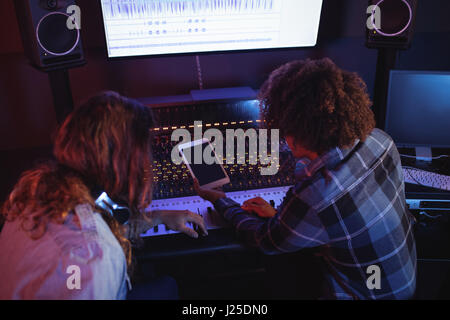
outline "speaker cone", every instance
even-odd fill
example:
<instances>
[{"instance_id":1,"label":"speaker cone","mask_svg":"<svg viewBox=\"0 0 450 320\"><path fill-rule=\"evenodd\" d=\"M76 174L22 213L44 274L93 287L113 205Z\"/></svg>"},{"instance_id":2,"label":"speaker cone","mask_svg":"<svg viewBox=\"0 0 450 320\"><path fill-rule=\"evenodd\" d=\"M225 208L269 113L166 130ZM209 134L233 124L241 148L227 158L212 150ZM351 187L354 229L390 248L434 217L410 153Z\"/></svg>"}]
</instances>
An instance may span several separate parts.
<instances>
[{"instance_id":1,"label":"speaker cone","mask_svg":"<svg viewBox=\"0 0 450 320\"><path fill-rule=\"evenodd\" d=\"M412 13L412 9L409 3L405 0L380 0L377 5L380 9L381 17L381 29L375 28L378 33L384 36L397 36L407 30L411 23L413 17Z\"/></svg>"},{"instance_id":2,"label":"speaker cone","mask_svg":"<svg viewBox=\"0 0 450 320\"><path fill-rule=\"evenodd\" d=\"M80 31L77 29L70 30L67 25L67 21L72 18L66 14L58 12L52 12L43 17L38 24L36 32L37 39L39 44L43 50L52 55L60 56L68 54L74 50L78 44L80 39Z\"/></svg>"}]
</instances>

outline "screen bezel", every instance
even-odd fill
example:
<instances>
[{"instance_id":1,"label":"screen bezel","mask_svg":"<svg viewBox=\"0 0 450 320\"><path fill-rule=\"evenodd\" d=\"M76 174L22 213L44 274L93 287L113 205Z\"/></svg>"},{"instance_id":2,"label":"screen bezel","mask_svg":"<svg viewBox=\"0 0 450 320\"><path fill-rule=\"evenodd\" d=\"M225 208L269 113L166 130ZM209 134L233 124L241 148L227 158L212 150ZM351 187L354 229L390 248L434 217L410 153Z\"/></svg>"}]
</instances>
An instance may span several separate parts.
<instances>
[{"instance_id":1,"label":"screen bezel","mask_svg":"<svg viewBox=\"0 0 450 320\"><path fill-rule=\"evenodd\" d=\"M107 61L125 61L142 59L155 58L163 58L178 57L193 56L191 57L200 56L217 55L230 54L234 54L266 52L268 53L273 52L287 51L286 52L304 49L309 49L317 47L320 37L321 23L323 19L324 7L324 0L320 0L321 2L321 6L318 30L315 43L310 46L286 47L261 48L253 49L243 49L219 51L210 51L192 52L176 53L141 55L132 56L112 57L109 56L109 50L107 38L106 33L106 29L104 13L102 4L101 0L98 0L98 4L101 15L101 22L103 37L104 49Z\"/></svg>"},{"instance_id":2,"label":"screen bezel","mask_svg":"<svg viewBox=\"0 0 450 320\"><path fill-rule=\"evenodd\" d=\"M216 160L217 165L219 165L224 175L224 178L220 179L204 185L200 185L201 187L206 188L217 188L230 183L230 179L222 164L220 162L218 158L214 148L211 143L208 139L202 139L183 144L178 146L178 149L182 156L183 160L190 172L191 176L195 179L197 179L194 172L191 167L185 155L184 150L192 148L199 145L208 144L214 152L214 156Z\"/></svg>"},{"instance_id":3,"label":"screen bezel","mask_svg":"<svg viewBox=\"0 0 450 320\"><path fill-rule=\"evenodd\" d=\"M391 107L391 97L390 93L392 90L393 83L392 79L395 74L403 74L426 75L446 75L450 76L450 72L442 71L407 70L393 70L390 72L389 81L388 96L387 98L385 120L384 129L388 135L389 133L389 124L390 118L389 107ZM392 137L397 147L402 148L411 148L422 147L437 148L441 148L445 149L450 148L450 144L446 145L434 144L427 145L423 144L419 144L398 142Z\"/></svg>"}]
</instances>

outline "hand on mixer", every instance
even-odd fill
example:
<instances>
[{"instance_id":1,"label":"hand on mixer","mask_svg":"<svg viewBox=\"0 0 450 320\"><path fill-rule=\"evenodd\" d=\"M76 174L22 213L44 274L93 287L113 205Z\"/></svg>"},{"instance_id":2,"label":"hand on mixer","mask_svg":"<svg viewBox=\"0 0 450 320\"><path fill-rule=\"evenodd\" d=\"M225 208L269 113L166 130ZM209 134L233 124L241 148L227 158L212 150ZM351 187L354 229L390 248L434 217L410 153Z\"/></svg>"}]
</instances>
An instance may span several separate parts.
<instances>
[{"instance_id":1,"label":"hand on mixer","mask_svg":"<svg viewBox=\"0 0 450 320\"><path fill-rule=\"evenodd\" d=\"M275 216L277 212L277 211L271 204L260 197L255 197L257 198L250 199L244 202L241 208L246 211L256 213L259 217L264 218L271 218Z\"/></svg>"}]
</instances>

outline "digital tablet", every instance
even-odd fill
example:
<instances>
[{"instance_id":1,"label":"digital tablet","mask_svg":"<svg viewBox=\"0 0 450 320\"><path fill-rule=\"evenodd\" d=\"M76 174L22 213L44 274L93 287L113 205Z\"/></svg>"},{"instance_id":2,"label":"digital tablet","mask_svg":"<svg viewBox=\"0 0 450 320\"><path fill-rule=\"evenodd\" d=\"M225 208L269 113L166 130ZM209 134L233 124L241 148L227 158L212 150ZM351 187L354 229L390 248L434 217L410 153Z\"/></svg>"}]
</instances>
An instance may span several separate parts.
<instances>
[{"instance_id":1,"label":"digital tablet","mask_svg":"<svg viewBox=\"0 0 450 320\"><path fill-rule=\"evenodd\" d=\"M203 139L183 144L178 146L178 148L183 158L183 160L188 168L192 176L198 180L201 187L212 188L220 187L231 182L227 174L214 151L213 147L208 139ZM216 160L211 164L206 164L204 157L205 153ZM195 152L201 152L201 159L195 159Z\"/></svg>"}]
</instances>

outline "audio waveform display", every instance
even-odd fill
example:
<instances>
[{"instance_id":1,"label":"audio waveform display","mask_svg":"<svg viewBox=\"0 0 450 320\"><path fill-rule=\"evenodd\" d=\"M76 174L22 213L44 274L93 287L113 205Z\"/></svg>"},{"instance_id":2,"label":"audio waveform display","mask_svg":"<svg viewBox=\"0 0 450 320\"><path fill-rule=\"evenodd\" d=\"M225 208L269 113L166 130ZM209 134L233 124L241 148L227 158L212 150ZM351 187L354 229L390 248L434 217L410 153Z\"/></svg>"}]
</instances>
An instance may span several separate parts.
<instances>
[{"instance_id":1,"label":"audio waveform display","mask_svg":"<svg viewBox=\"0 0 450 320\"><path fill-rule=\"evenodd\" d=\"M121 18L131 18L138 19L152 17L171 16L194 15L237 14L263 12L272 12L275 8L275 4L280 1L274 0L187 0L169 1L159 0L155 1L139 0L110 0L104 2L105 15L108 19Z\"/></svg>"},{"instance_id":2,"label":"audio waveform display","mask_svg":"<svg viewBox=\"0 0 450 320\"><path fill-rule=\"evenodd\" d=\"M155 55L244 50L298 47L314 46L317 40L322 4L322 0L102 0L101 2L109 57L128 57L148 55Z\"/></svg>"}]
</instances>

